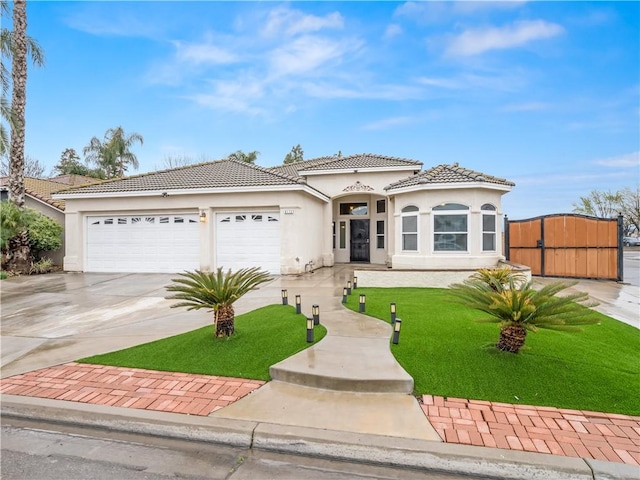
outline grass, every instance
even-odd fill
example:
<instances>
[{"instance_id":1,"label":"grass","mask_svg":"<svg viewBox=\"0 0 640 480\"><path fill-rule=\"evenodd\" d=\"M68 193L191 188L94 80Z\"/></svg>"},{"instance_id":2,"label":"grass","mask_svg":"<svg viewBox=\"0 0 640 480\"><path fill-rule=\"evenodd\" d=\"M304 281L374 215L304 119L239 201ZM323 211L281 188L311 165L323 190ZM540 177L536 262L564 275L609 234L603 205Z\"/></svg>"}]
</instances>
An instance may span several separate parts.
<instances>
[{"instance_id":1,"label":"grass","mask_svg":"<svg viewBox=\"0 0 640 480\"><path fill-rule=\"evenodd\" d=\"M584 332L574 333L540 330L536 333L528 333L524 349L518 354L505 353L494 348L499 332L499 324L475 322L487 315L452 302L446 289L393 288L359 288L348 299L347 306L358 312L358 294L366 294L367 314L389 322L389 302L397 303L397 315L402 321L399 345L391 345L392 352L398 361L414 379L416 393L502 402L636 415L640 414L638 395L640 391L640 330L598 313L600 324L583 326Z\"/></svg>"},{"instance_id":2,"label":"grass","mask_svg":"<svg viewBox=\"0 0 640 480\"><path fill-rule=\"evenodd\" d=\"M270 366L305 349L312 344L306 342L306 316L295 313L295 308L291 306L272 305L235 317L236 334L228 338L217 338L213 335L214 329L213 325L208 326L182 334L114 352L81 359L77 362L166 371L257 379L266 381L270 379L268 370ZM326 328L320 324L314 330L316 343L326 335Z\"/></svg>"}]
</instances>

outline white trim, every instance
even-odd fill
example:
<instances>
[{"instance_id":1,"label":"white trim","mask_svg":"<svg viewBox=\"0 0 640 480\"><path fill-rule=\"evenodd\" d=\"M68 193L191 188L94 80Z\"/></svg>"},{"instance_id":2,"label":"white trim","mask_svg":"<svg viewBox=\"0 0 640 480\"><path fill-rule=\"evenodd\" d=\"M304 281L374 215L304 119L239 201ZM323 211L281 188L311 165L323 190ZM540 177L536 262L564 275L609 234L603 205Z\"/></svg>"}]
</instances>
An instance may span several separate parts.
<instances>
[{"instance_id":1,"label":"white trim","mask_svg":"<svg viewBox=\"0 0 640 480\"><path fill-rule=\"evenodd\" d=\"M332 200L328 196L306 185L297 184L297 185L258 186L236 187L223 187L188 189L178 189L144 190L109 192L78 193L54 194L51 198L72 200L79 198L121 198L125 197L162 196L166 193L168 196L179 195L211 194L222 193L238 193L292 191L302 190L326 202Z\"/></svg>"},{"instance_id":2,"label":"white trim","mask_svg":"<svg viewBox=\"0 0 640 480\"><path fill-rule=\"evenodd\" d=\"M336 169L324 169L302 170L298 171L298 175L302 176L325 175L331 175L368 172L378 172L401 171L422 171L422 164L415 164L417 165L403 166L375 167L351 167Z\"/></svg>"},{"instance_id":3,"label":"white trim","mask_svg":"<svg viewBox=\"0 0 640 480\"><path fill-rule=\"evenodd\" d=\"M426 184L421 184L404 187L396 187L385 189L388 195L392 195L423 190L462 189L470 189L479 188L504 191L505 193L510 191L514 187L507 185L503 185L492 183L482 182L462 183L450 182L452 183Z\"/></svg>"}]
</instances>

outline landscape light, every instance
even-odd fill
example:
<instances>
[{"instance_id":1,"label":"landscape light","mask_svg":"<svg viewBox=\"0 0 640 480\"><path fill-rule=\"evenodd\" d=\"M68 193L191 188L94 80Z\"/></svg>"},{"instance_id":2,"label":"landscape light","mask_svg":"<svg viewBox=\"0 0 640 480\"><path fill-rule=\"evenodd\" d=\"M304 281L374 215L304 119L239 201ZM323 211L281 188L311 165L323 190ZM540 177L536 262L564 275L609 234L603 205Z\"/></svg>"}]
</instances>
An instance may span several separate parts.
<instances>
[{"instance_id":1,"label":"landscape light","mask_svg":"<svg viewBox=\"0 0 640 480\"><path fill-rule=\"evenodd\" d=\"M282 305L288 305L288 293L286 289L282 289L281 291L282 299Z\"/></svg>"},{"instance_id":2,"label":"landscape light","mask_svg":"<svg viewBox=\"0 0 640 480\"><path fill-rule=\"evenodd\" d=\"M319 325L319 306L316 304L315 303L312 307L312 313L313 321L314 325Z\"/></svg>"},{"instance_id":3,"label":"landscape light","mask_svg":"<svg viewBox=\"0 0 640 480\"><path fill-rule=\"evenodd\" d=\"M364 294L360 294L359 299L359 311L360 313L364 313L365 311L366 295Z\"/></svg>"},{"instance_id":4,"label":"landscape light","mask_svg":"<svg viewBox=\"0 0 640 480\"><path fill-rule=\"evenodd\" d=\"M394 324L396 320L396 303L392 302L390 305L391 323Z\"/></svg>"},{"instance_id":5,"label":"landscape light","mask_svg":"<svg viewBox=\"0 0 640 480\"><path fill-rule=\"evenodd\" d=\"M301 297L300 295L296 295L295 297L296 313L299 314L301 313Z\"/></svg>"},{"instance_id":6,"label":"landscape light","mask_svg":"<svg viewBox=\"0 0 640 480\"><path fill-rule=\"evenodd\" d=\"M394 343L392 344L398 344L401 327L402 320L399 318L397 318L394 324L394 329L392 342Z\"/></svg>"},{"instance_id":7,"label":"landscape light","mask_svg":"<svg viewBox=\"0 0 640 480\"><path fill-rule=\"evenodd\" d=\"M313 318L307 318L307 334L306 339L308 343L312 343L314 340L314 322Z\"/></svg>"}]
</instances>

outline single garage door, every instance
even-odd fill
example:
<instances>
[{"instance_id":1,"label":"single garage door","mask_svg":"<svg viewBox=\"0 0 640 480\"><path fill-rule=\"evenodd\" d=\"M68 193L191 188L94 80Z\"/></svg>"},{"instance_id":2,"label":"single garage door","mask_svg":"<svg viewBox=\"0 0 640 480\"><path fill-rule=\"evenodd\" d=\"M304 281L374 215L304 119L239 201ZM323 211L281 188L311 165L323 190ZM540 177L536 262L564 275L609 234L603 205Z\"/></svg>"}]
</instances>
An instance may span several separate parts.
<instances>
[{"instance_id":1,"label":"single garage door","mask_svg":"<svg viewBox=\"0 0 640 480\"><path fill-rule=\"evenodd\" d=\"M216 220L216 247L217 265L225 270L230 269L234 270L250 267L259 267L273 274L280 274L281 267L280 254L280 225L279 212L243 212L239 213L218 213Z\"/></svg>"},{"instance_id":2,"label":"single garage door","mask_svg":"<svg viewBox=\"0 0 640 480\"><path fill-rule=\"evenodd\" d=\"M172 273L199 268L200 252L199 244L200 232L199 220L197 214L177 214L169 215L88 216L87 228L86 272L163 272Z\"/></svg>"}]
</instances>

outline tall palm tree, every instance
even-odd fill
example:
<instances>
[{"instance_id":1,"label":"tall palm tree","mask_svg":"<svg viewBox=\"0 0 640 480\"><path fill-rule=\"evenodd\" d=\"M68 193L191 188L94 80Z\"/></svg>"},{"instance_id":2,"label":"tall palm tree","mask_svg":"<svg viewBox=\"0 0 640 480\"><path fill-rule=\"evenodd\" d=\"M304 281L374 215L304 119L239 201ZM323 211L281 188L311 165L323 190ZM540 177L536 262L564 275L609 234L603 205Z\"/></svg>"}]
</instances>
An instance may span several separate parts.
<instances>
[{"instance_id":1,"label":"tall palm tree","mask_svg":"<svg viewBox=\"0 0 640 480\"><path fill-rule=\"evenodd\" d=\"M258 155L260 155L260 151L254 151L246 153L241 150L237 150L237 151L228 155L228 158L248 163L254 164L257 159Z\"/></svg>"},{"instance_id":2,"label":"tall palm tree","mask_svg":"<svg viewBox=\"0 0 640 480\"><path fill-rule=\"evenodd\" d=\"M108 129L104 136L104 140L100 141L97 137L93 137L90 142L83 150L86 160L93 163L100 169L104 171L106 178L122 177L130 165L136 170L139 166L136 155L129 150L137 142L143 144L143 136L135 132L127 135L121 126Z\"/></svg>"},{"instance_id":3,"label":"tall palm tree","mask_svg":"<svg viewBox=\"0 0 640 480\"><path fill-rule=\"evenodd\" d=\"M259 285L271 280L270 275L258 267L241 269L235 272L229 270L225 272L219 267L215 273L202 272L198 270L180 274L182 278L171 279L175 284L166 287L166 291L178 293L165 298L181 300L181 302L171 305L172 308L179 307L185 307L189 310L205 308L214 311L215 337L229 337L235 332L235 315L233 303L250 291L257 289Z\"/></svg>"},{"instance_id":4,"label":"tall palm tree","mask_svg":"<svg viewBox=\"0 0 640 480\"><path fill-rule=\"evenodd\" d=\"M27 70L27 56L30 55L34 64L40 66L44 64L44 55L37 42L26 34L27 27L26 0L16 0L13 6L13 32L5 28L0 28L0 50L1 56L0 83L2 87L2 100L0 104L0 113L5 121L9 124L11 135L10 141L3 124L0 130L0 155L4 155L9 151L10 178L9 182L10 198L21 208L24 204L24 147ZM11 58L12 101L10 105L6 97L9 87L9 77L7 69L4 63L5 58ZM0 13L4 16L8 14L8 3L3 0L0 3Z\"/></svg>"}]
</instances>

